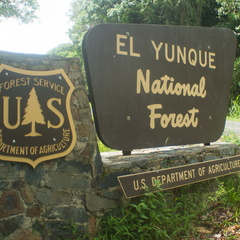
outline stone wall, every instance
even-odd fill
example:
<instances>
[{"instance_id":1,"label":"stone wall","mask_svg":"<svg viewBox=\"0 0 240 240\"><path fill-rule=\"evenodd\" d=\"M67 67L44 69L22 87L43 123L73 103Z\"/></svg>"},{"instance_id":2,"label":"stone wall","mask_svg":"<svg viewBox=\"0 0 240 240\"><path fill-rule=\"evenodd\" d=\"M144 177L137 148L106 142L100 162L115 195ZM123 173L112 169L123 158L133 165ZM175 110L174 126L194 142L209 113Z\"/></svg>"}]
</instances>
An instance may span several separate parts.
<instances>
[{"instance_id":1,"label":"stone wall","mask_svg":"<svg viewBox=\"0 0 240 240\"><path fill-rule=\"evenodd\" d=\"M105 212L117 206L126 200L117 181L117 176L131 173L135 173L205 161L239 154L240 149L234 145L221 143L208 146L189 146L146 149L133 151L132 155L122 156L121 152L111 152L100 155L98 150L96 136L85 86L78 59L71 59L42 55L30 55L0 52L0 62L13 67L30 70L50 70L63 68L75 87L71 100L71 109L77 134L77 142L72 152L65 157L42 162L34 170L30 165L23 163L0 161L0 239L13 240L57 240L71 237L72 231L66 227L71 219L81 232L95 232L98 218Z\"/></svg>"},{"instance_id":2,"label":"stone wall","mask_svg":"<svg viewBox=\"0 0 240 240\"><path fill-rule=\"evenodd\" d=\"M97 176L102 170L102 166L96 143L96 137L92 120L87 94L81 73L81 68L78 59L66 59L59 57L49 56L20 54L4 52L0 52L0 62L13 67L30 70L43 71L58 69L63 69L71 80L75 87L71 100L71 109L74 119L77 136L77 142L72 152L65 157L40 163L34 170L30 165L23 163L0 161L0 239L45 239L64 239L70 232L62 227L69 225L68 221L71 219L83 229L87 230L90 225L94 222L91 212L87 209L86 202L86 196L92 193L92 189L96 183ZM32 232L38 233L34 238Z\"/></svg>"}]
</instances>

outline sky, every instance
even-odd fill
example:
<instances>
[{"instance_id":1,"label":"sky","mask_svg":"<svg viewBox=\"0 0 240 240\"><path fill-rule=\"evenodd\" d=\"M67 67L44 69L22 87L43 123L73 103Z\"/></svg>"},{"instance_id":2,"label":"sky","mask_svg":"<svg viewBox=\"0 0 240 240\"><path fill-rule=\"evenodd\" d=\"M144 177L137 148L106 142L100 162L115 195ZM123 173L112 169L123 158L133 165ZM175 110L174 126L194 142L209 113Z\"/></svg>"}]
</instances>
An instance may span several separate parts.
<instances>
[{"instance_id":1,"label":"sky","mask_svg":"<svg viewBox=\"0 0 240 240\"><path fill-rule=\"evenodd\" d=\"M46 54L50 50L56 47L60 44L65 43L70 43L71 41L68 36L67 32L71 25L70 21L67 15L70 8L70 2L73 0L38 0L40 7L36 14L39 17L32 23L26 24L20 23L16 20L12 19L5 20L0 23L0 51L5 51L25 53Z\"/></svg>"}]
</instances>

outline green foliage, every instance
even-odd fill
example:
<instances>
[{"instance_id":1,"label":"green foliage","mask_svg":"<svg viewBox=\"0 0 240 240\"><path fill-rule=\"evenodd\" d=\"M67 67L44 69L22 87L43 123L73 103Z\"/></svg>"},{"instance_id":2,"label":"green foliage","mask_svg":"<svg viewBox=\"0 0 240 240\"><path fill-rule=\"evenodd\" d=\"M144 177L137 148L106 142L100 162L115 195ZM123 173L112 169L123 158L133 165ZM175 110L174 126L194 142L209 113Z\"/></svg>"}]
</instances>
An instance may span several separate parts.
<instances>
[{"instance_id":1,"label":"green foliage","mask_svg":"<svg viewBox=\"0 0 240 240\"><path fill-rule=\"evenodd\" d=\"M240 136L239 136L236 134L230 131L226 131L228 132L224 132L221 138L222 138L223 141L233 143L233 144L240 145Z\"/></svg>"},{"instance_id":2,"label":"green foliage","mask_svg":"<svg viewBox=\"0 0 240 240\"><path fill-rule=\"evenodd\" d=\"M231 107L229 113L229 117L232 119L240 119L240 95L238 95L235 100L232 101Z\"/></svg>"},{"instance_id":3,"label":"green foliage","mask_svg":"<svg viewBox=\"0 0 240 240\"><path fill-rule=\"evenodd\" d=\"M3 0L5 1L0 1L0 21L5 18L15 18L19 20L24 23L27 23L31 21L35 18L36 18L35 13L35 12L38 8L38 5L37 0L23 0L25 1L19 0Z\"/></svg>"},{"instance_id":4,"label":"green foliage","mask_svg":"<svg viewBox=\"0 0 240 240\"><path fill-rule=\"evenodd\" d=\"M221 5L215 0L209 0L206 2L208 3L203 5L202 19L201 26L212 27L212 26L216 26L219 22L218 9Z\"/></svg>"},{"instance_id":5,"label":"green foliage","mask_svg":"<svg viewBox=\"0 0 240 240\"><path fill-rule=\"evenodd\" d=\"M70 17L74 25L69 31L70 38L77 47L77 53L82 61L82 57L81 46L83 37L88 29L99 23L131 23L173 25L181 25L217 27L226 27L232 29L236 34L238 41L237 57L240 57L240 2L235 0L152 0L73 0L72 4L72 8L70 13ZM231 89L230 102L230 109L240 92L240 58L237 58L234 65L233 82Z\"/></svg>"},{"instance_id":6,"label":"green foliage","mask_svg":"<svg viewBox=\"0 0 240 240\"><path fill-rule=\"evenodd\" d=\"M240 42L240 2L235 0L216 0L220 5L220 7L218 9L218 13L219 23L216 25L219 27L224 27L232 29L235 33L237 37L238 43L237 57L239 57L240 55L240 50L239 46Z\"/></svg>"},{"instance_id":7,"label":"green foliage","mask_svg":"<svg viewBox=\"0 0 240 240\"><path fill-rule=\"evenodd\" d=\"M198 235L197 228L203 226L210 226L211 230L219 231L223 225L239 224L240 204L240 180L239 175L235 174L215 179L193 184L178 188L173 191L160 191L153 193L147 193L142 197L133 200L128 206L115 209L115 211L107 214L100 219L99 225L99 229L94 237L89 236L89 234L84 235L78 228L76 224L71 220L68 226L63 227L72 232L72 237L66 240L72 239L77 240L81 239L102 240L144 240L148 239L155 240L163 240L198 239ZM231 212L231 218L220 222L216 220L216 212L220 211L220 215L224 209L228 212Z\"/></svg>"},{"instance_id":8,"label":"green foliage","mask_svg":"<svg viewBox=\"0 0 240 240\"><path fill-rule=\"evenodd\" d=\"M98 147L100 152L106 152L113 151L117 151L115 150L110 148L105 145L98 139Z\"/></svg>"},{"instance_id":9,"label":"green foliage","mask_svg":"<svg viewBox=\"0 0 240 240\"><path fill-rule=\"evenodd\" d=\"M216 6L218 6L215 0L186 0L182 1L174 0L90 0L73 0L72 5L72 9L70 15L71 20L75 23L68 33L70 33L70 37L74 43L80 46L84 35L89 28L100 23L131 23L156 24L192 25L197 26L203 24L205 26L212 26L213 24L218 22Z\"/></svg>"},{"instance_id":10,"label":"green foliage","mask_svg":"<svg viewBox=\"0 0 240 240\"><path fill-rule=\"evenodd\" d=\"M148 193L142 198L141 198L139 203L135 204L131 204L126 208L122 208L120 216L109 215L100 222L100 230L97 235L99 235L94 239L101 240L99 239L105 240L112 239L117 240L124 239L128 240L133 239L143 240L148 239L156 240L165 239L177 239L177 237L188 235L188 230L192 228L191 215L189 213L183 215L182 213L185 209L180 201L176 202L173 198L173 194L169 192L167 193L157 192L155 193Z\"/></svg>"},{"instance_id":11,"label":"green foliage","mask_svg":"<svg viewBox=\"0 0 240 240\"><path fill-rule=\"evenodd\" d=\"M61 44L59 45L55 48L47 52L49 53L46 53L50 55L54 55L70 58L74 58L79 56L77 46L74 45L70 43L64 43L66 44Z\"/></svg>"},{"instance_id":12,"label":"green foliage","mask_svg":"<svg viewBox=\"0 0 240 240\"><path fill-rule=\"evenodd\" d=\"M205 0L186 0L182 1L174 0L140 0L99 0L86 1L82 0L74 0L71 18L76 25L88 25L92 26L102 22L111 23L134 23L157 24L197 25L201 25L203 15L204 11L209 11L210 7L214 8L216 6L216 2L212 0L210 2ZM211 11L212 15L211 17L217 17L217 11Z\"/></svg>"},{"instance_id":13,"label":"green foliage","mask_svg":"<svg viewBox=\"0 0 240 240\"><path fill-rule=\"evenodd\" d=\"M115 4L114 7L108 10L107 13L111 18L111 20L116 20L122 23L134 23L157 24L166 24L189 25L201 25L201 16L203 8L206 2L205 0L187 0L183 1L171 0L163 1L165 0L151 1L147 0L143 1L131 0L122 0L119 4Z\"/></svg>"},{"instance_id":14,"label":"green foliage","mask_svg":"<svg viewBox=\"0 0 240 240\"><path fill-rule=\"evenodd\" d=\"M235 214L231 221L238 221L237 217L240 209L240 178L236 175L232 176L228 176L220 179L207 181L182 187L174 191L163 192L147 193L135 202L130 204L125 208L121 208L120 211L115 214L108 214L103 218L101 220L99 226L100 228L96 237L91 239L100 240L143 240L147 239L158 240L164 240L169 239L173 240L184 239L182 238L189 239L196 235L195 229L202 224L206 224L206 220L202 223L201 217L204 215L209 213L210 209L214 209L216 202L225 207L230 207ZM208 220L212 221L209 216Z\"/></svg>"},{"instance_id":15,"label":"green foliage","mask_svg":"<svg viewBox=\"0 0 240 240\"><path fill-rule=\"evenodd\" d=\"M223 182L220 182L222 189L225 189L223 196L222 195L220 199L217 199L222 202L222 203L235 209L239 211L240 207L240 178L237 176L236 176L232 175L234 176L222 178L224 179Z\"/></svg>"},{"instance_id":16,"label":"green foliage","mask_svg":"<svg viewBox=\"0 0 240 240\"><path fill-rule=\"evenodd\" d=\"M233 75L232 79L232 83L230 92L230 96L229 113L229 118L234 119L240 119L240 57L237 57L234 63Z\"/></svg>"},{"instance_id":17,"label":"green foliage","mask_svg":"<svg viewBox=\"0 0 240 240\"><path fill-rule=\"evenodd\" d=\"M76 236L80 234L78 232L78 228L77 226L74 222L72 218L69 223L70 224L63 227L65 229L69 229L71 231L72 237L76 240L80 240L80 237ZM70 240L68 239L67 239L65 240Z\"/></svg>"},{"instance_id":18,"label":"green foliage","mask_svg":"<svg viewBox=\"0 0 240 240\"><path fill-rule=\"evenodd\" d=\"M63 226L63 229L66 229L67 232L70 232L71 237L64 239L65 240L85 240L89 239L89 234L84 233L82 230L83 229L80 229L78 225L76 225L73 219L70 219L69 222L69 224L65 226Z\"/></svg>"},{"instance_id":19,"label":"green foliage","mask_svg":"<svg viewBox=\"0 0 240 240\"><path fill-rule=\"evenodd\" d=\"M223 20L227 20L227 24L234 24L238 23L238 26L235 27L236 32L238 32L239 29L236 28L239 27L240 21L240 2L235 0L216 0L220 5L219 10L218 8L219 17L225 19Z\"/></svg>"},{"instance_id":20,"label":"green foliage","mask_svg":"<svg viewBox=\"0 0 240 240\"><path fill-rule=\"evenodd\" d=\"M240 99L239 94L240 96L240 57L239 57L235 60L234 64L233 75L231 88L230 97L231 101L230 106L230 115L240 114L239 111L239 107Z\"/></svg>"},{"instance_id":21,"label":"green foliage","mask_svg":"<svg viewBox=\"0 0 240 240\"><path fill-rule=\"evenodd\" d=\"M240 210L240 177L237 175L231 175L225 177L219 178L222 180L216 179L216 180L218 184L218 188L215 192L215 194L208 198L213 201L212 202L220 208L225 209L229 212L231 212L232 216L230 220L220 223L221 225L226 224L228 225L233 224L239 224Z\"/></svg>"}]
</instances>

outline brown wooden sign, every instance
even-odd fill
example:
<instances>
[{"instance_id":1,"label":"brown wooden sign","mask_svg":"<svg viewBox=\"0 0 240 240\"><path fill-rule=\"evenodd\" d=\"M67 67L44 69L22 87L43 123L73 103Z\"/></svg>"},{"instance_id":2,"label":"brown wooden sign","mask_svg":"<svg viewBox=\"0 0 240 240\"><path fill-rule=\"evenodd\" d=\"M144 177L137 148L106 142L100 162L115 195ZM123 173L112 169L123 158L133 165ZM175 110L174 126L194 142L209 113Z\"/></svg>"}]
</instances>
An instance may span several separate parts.
<instances>
[{"instance_id":1,"label":"brown wooden sign","mask_svg":"<svg viewBox=\"0 0 240 240\"><path fill-rule=\"evenodd\" d=\"M178 167L162 169L157 171L151 171L142 173L126 175L118 177L119 182L127 199L130 198L139 196L145 194L146 190L151 191L156 191L157 188L163 190L171 189L174 188L193 183L199 182L218 177L235 173L240 171L240 155L232 157L214 160L193 164Z\"/></svg>"},{"instance_id":2,"label":"brown wooden sign","mask_svg":"<svg viewBox=\"0 0 240 240\"><path fill-rule=\"evenodd\" d=\"M1 64L0 67L0 111L1 115L0 122L0 159L4 160L28 163L34 167L40 162L64 156L72 150L76 141L76 136L75 129L70 109L70 98L74 88L70 80L66 74L62 69L51 71L29 71L15 68Z\"/></svg>"},{"instance_id":3,"label":"brown wooden sign","mask_svg":"<svg viewBox=\"0 0 240 240\"><path fill-rule=\"evenodd\" d=\"M102 24L94 27L86 34L83 43L83 48L88 81L93 104L93 110L99 138L109 147L121 150L130 150L139 148L198 143L207 143L215 141L220 137L224 128L230 90L233 65L236 48L236 38L231 30L218 28L148 25L120 24Z\"/></svg>"}]
</instances>

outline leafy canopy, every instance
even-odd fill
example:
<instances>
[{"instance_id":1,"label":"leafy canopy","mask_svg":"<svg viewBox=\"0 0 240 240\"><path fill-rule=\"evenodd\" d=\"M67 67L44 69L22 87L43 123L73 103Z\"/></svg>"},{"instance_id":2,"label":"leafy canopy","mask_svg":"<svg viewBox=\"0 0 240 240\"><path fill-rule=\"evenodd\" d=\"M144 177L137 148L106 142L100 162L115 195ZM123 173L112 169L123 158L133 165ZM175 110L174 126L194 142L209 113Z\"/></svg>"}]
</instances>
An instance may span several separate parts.
<instances>
[{"instance_id":1,"label":"leafy canopy","mask_svg":"<svg viewBox=\"0 0 240 240\"><path fill-rule=\"evenodd\" d=\"M38 5L37 0L0 0L0 21L6 18L15 18L19 20L24 23L27 23L31 21L35 18L36 18L35 12L38 8Z\"/></svg>"},{"instance_id":2,"label":"leafy canopy","mask_svg":"<svg viewBox=\"0 0 240 240\"><path fill-rule=\"evenodd\" d=\"M72 9L70 15L71 19L74 24L72 28L69 32L71 38L74 44L78 45L78 50L80 56L81 54L81 45L84 34L91 27L100 23L138 23L145 24L178 25L200 26L211 27L226 27L231 29L235 32L238 41L237 56L237 60L235 63L233 78L233 83L231 91L231 100L235 100L238 95L240 95L240 71L237 71L240 67L240 1L238 0L73 0L72 5Z\"/></svg>"},{"instance_id":3,"label":"leafy canopy","mask_svg":"<svg viewBox=\"0 0 240 240\"><path fill-rule=\"evenodd\" d=\"M73 42L81 45L83 33L88 29L93 26L100 23L130 23L153 24L183 25L200 26L214 26L219 22L218 11L218 7L220 7L220 3L215 0L140 0L73 0L71 14L70 12L70 17L74 24L72 28L69 32L71 38Z\"/></svg>"},{"instance_id":4,"label":"leafy canopy","mask_svg":"<svg viewBox=\"0 0 240 240\"><path fill-rule=\"evenodd\" d=\"M78 57L78 54L76 46L70 43L64 43L66 44L61 44L59 45L55 48L50 50L47 54L52 55L56 55L64 57L71 58Z\"/></svg>"}]
</instances>

